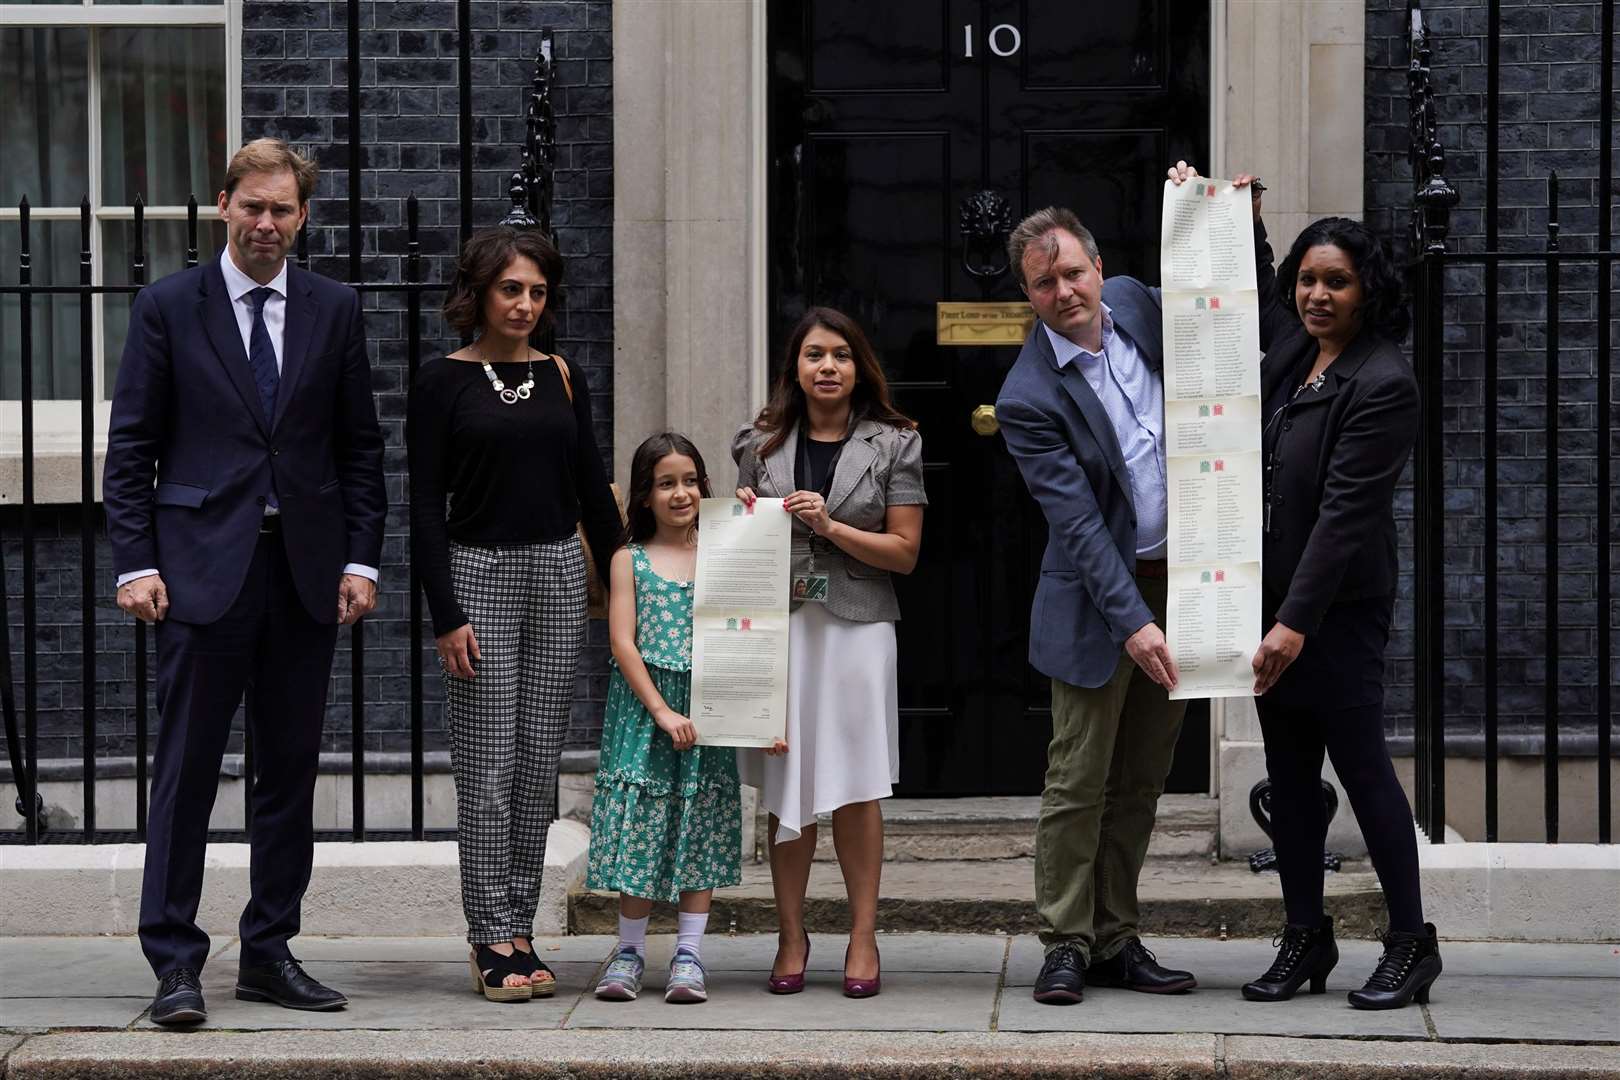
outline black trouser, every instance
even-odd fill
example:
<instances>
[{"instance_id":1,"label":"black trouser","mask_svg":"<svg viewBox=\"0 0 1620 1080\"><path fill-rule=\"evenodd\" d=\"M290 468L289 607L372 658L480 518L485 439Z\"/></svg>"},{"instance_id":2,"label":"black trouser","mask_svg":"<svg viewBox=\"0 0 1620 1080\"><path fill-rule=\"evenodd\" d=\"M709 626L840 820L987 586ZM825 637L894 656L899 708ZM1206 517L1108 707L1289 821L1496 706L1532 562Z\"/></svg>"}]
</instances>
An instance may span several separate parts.
<instances>
[{"instance_id":1,"label":"black trouser","mask_svg":"<svg viewBox=\"0 0 1620 1080\"><path fill-rule=\"evenodd\" d=\"M1384 893L1392 930L1421 931L1423 922L1414 821L1407 798L1396 777L1384 737L1382 704L1334 710L1297 708L1278 704L1264 695L1256 700L1272 787L1271 824L1288 923L1315 926L1323 919L1323 859L1328 822L1320 781L1325 750L1334 767L1361 830Z\"/></svg>"},{"instance_id":2,"label":"black trouser","mask_svg":"<svg viewBox=\"0 0 1620 1080\"><path fill-rule=\"evenodd\" d=\"M241 964L260 964L290 957L287 941L299 931L301 901L310 877L313 853L312 805L326 696L337 626L315 622L297 596L280 532L261 534L240 594L220 619L204 626L170 619L157 624L157 706L161 717L156 740L139 931L144 952L158 976L182 967L200 971L208 955L209 936L195 924L202 884L208 823L218 788L221 761L236 710L247 694L254 749L250 878L251 894L240 920Z\"/></svg>"}]
</instances>

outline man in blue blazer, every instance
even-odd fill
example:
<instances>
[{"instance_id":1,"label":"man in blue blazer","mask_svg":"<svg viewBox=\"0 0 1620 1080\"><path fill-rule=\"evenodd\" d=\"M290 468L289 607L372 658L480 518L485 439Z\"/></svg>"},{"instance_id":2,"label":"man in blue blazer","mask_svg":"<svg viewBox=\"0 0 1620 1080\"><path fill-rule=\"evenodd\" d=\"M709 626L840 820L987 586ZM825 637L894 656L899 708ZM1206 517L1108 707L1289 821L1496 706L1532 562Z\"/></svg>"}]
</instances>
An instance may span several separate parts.
<instances>
[{"instance_id":1,"label":"man in blue blazer","mask_svg":"<svg viewBox=\"0 0 1620 1080\"><path fill-rule=\"evenodd\" d=\"M1010 234L1009 254L1038 320L1002 387L996 406L1002 434L1050 526L1030 626L1030 662L1052 680L1052 738L1037 834L1035 898L1047 957L1034 989L1035 1001L1052 1004L1078 1003L1086 982L1158 993L1184 992L1196 984L1192 973L1162 968L1139 940L1136 888L1186 704L1167 698L1178 677L1165 637L1167 512L1162 369L1163 355L1159 291L1129 277L1104 278L1096 242L1071 211L1048 207L1029 216Z\"/></svg>"},{"instance_id":2,"label":"man in blue blazer","mask_svg":"<svg viewBox=\"0 0 1620 1080\"><path fill-rule=\"evenodd\" d=\"M207 1018L198 975L208 955L209 936L196 926L208 826L231 722L244 697L256 755L250 824L251 896L241 918L237 997L302 1009L341 1009L347 999L306 975L290 952L313 857L312 803L327 690L338 625L353 623L373 608L386 505L382 468L383 444L375 413L358 295L348 287L289 265L285 258L306 218L317 168L278 140L259 139L233 156L218 203L229 241L220 257L152 284L135 298L112 405L103 491L121 609L156 625L158 733L155 748L139 930L143 949L160 981L151 1019L162 1024L195 1023Z\"/></svg>"}]
</instances>

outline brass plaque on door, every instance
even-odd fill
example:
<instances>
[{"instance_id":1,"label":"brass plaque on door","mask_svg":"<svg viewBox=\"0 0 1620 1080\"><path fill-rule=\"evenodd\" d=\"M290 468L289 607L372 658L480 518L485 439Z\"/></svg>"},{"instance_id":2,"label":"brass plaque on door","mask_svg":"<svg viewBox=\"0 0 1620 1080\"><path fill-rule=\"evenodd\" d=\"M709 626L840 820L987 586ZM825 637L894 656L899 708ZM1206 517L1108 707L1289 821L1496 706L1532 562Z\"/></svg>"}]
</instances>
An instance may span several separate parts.
<instances>
[{"instance_id":1,"label":"brass plaque on door","mask_svg":"<svg viewBox=\"0 0 1620 1080\"><path fill-rule=\"evenodd\" d=\"M941 301L936 303L936 339L938 345L959 346L998 346L1023 344L1035 320L1034 312L1027 302L987 302Z\"/></svg>"}]
</instances>

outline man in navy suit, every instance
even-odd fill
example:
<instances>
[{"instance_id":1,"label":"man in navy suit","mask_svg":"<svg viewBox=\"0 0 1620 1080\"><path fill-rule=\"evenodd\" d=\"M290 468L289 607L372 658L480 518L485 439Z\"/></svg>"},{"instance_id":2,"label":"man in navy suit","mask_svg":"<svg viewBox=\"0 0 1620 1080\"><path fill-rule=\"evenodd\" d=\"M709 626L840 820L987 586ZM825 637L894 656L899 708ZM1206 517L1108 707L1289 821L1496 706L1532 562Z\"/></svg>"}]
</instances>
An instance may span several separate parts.
<instances>
[{"instance_id":1,"label":"man in navy suit","mask_svg":"<svg viewBox=\"0 0 1620 1080\"><path fill-rule=\"evenodd\" d=\"M1105 279L1094 238L1068 209L1048 208L1030 215L1010 234L1009 254L1038 320L1002 388L995 408L1002 433L1050 527L1030 626L1030 662L1052 680L1052 740L1037 832L1036 901L1046 958L1032 994L1048 1005L1079 1003L1085 982L1157 993L1179 993L1197 985L1192 973L1163 968L1139 940L1136 888L1186 704L1167 697L1178 677L1163 631L1167 594L1167 501L1160 291L1126 276Z\"/></svg>"},{"instance_id":2,"label":"man in navy suit","mask_svg":"<svg viewBox=\"0 0 1620 1080\"><path fill-rule=\"evenodd\" d=\"M220 257L152 284L135 299L112 405L103 490L121 609L156 625L158 733L155 750L139 930L143 949L160 981L151 1019L164 1024L195 1023L207 1018L199 980L210 938L196 925L208 825L232 718L245 696L256 754L251 821L251 897L241 917L237 997L302 1009L341 1009L347 999L306 975L290 952L313 857L312 802L328 682L338 626L354 622L373 609L386 503L382 469L383 444L375 413L358 296L348 287L289 265L285 258L306 218L317 167L277 140L260 138L233 156L217 203L229 241Z\"/></svg>"}]
</instances>

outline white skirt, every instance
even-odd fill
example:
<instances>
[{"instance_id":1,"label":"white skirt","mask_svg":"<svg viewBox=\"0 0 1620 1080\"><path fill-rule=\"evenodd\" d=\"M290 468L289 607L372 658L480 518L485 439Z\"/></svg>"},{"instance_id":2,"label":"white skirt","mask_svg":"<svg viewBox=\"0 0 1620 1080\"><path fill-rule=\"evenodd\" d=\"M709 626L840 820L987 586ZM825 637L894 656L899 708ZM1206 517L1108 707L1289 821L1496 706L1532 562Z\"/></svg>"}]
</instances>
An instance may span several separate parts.
<instances>
[{"instance_id":1,"label":"white skirt","mask_svg":"<svg viewBox=\"0 0 1620 1080\"><path fill-rule=\"evenodd\" d=\"M786 733L787 753L774 757L752 748L737 751L740 781L759 788L764 807L779 820L778 842L796 840L805 825L843 805L889 797L898 778L897 638L893 622L853 622L828 613L820 603L805 603L791 614Z\"/></svg>"}]
</instances>

